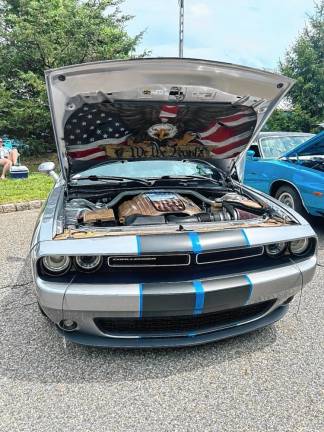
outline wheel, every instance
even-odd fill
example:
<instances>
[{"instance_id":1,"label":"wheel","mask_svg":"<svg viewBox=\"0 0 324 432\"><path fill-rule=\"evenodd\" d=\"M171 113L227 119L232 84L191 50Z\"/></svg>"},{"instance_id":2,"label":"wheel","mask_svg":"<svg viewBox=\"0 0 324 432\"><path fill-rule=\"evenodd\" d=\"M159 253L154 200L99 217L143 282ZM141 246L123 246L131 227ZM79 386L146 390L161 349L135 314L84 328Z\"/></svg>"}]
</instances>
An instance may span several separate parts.
<instances>
[{"instance_id":1,"label":"wheel","mask_svg":"<svg viewBox=\"0 0 324 432\"><path fill-rule=\"evenodd\" d=\"M306 213L303 204L299 195L297 191L292 187L288 185L283 185L276 191L275 196L276 199L295 210L299 213L303 215Z\"/></svg>"}]
</instances>

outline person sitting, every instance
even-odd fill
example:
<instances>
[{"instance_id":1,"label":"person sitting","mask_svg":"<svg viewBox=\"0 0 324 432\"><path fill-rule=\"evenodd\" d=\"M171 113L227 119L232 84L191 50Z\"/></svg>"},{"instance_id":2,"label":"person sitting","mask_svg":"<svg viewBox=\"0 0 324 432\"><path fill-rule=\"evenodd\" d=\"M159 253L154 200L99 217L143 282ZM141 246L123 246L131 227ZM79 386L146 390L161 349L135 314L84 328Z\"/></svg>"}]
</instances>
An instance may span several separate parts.
<instances>
[{"instance_id":1,"label":"person sitting","mask_svg":"<svg viewBox=\"0 0 324 432\"><path fill-rule=\"evenodd\" d=\"M9 149L5 147L4 147L2 138L0 138L0 166L2 166L2 173L0 179L4 180L6 175L10 170L13 165L17 165L19 154L17 150L18 149Z\"/></svg>"}]
</instances>

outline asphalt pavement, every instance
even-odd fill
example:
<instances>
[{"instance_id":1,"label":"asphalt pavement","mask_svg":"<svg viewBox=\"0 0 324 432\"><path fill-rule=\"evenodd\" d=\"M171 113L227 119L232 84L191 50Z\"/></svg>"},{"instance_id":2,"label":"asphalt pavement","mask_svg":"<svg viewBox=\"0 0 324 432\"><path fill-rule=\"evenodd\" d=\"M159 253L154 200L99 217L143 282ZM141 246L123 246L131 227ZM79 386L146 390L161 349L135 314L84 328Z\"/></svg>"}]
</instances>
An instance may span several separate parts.
<instances>
[{"instance_id":1,"label":"asphalt pavement","mask_svg":"<svg viewBox=\"0 0 324 432\"><path fill-rule=\"evenodd\" d=\"M169 350L130 351L86 348L64 342L55 329L39 312L33 295L28 255L29 244L38 211L24 211L0 216L1 237L0 246L0 431L13 432L36 431L57 432L146 431L281 432L319 432L324 430L323 327L324 267L318 267L315 278L304 290L301 301L297 298L292 304L289 314L279 323L254 333L199 347ZM324 266L324 221L311 220L320 238L319 262Z\"/></svg>"}]
</instances>

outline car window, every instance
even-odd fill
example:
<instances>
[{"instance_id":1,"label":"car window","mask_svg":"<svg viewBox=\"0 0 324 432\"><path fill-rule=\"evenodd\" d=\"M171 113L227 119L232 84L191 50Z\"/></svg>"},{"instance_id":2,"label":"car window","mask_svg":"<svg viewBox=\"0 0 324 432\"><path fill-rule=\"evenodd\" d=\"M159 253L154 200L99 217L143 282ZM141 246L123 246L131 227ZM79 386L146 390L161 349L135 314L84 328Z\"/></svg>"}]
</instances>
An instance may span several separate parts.
<instances>
[{"instance_id":1,"label":"car window","mask_svg":"<svg viewBox=\"0 0 324 432\"><path fill-rule=\"evenodd\" d=\"M260 150L258 145L259 144L253 143L250 147L249 149L254 151L255 152L254 156L257 157L261 157Z\"/></svg>"},{"instance_id":2,"label":"car window","mask_svg":"<svg viewBox=\"0 0 324 432\"><path fill-rule=\"evenodd\" d=\"M312 136L310 135L299 135L301 136L295 135L297 136L282 136L264 137L260 138L260 143L263 152L264 158L278 158L282 156L282 155L298 146L307 140Z\"/></svg>"}]
</instances>

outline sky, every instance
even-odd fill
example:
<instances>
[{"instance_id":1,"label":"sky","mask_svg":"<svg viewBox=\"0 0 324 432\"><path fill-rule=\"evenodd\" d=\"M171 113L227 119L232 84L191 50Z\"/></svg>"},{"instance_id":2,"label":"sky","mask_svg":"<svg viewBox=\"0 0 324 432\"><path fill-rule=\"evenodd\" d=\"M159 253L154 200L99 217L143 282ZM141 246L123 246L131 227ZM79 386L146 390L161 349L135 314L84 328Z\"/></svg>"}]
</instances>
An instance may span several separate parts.
<instances>
[{"instance_id":1,"label":"sky","mask_svg":"<svg viewBox=\"0 0 324 432\"><path fill-rule=\"evenodd\" d=\"M283 58L285 52L294 41L304 26L308 13L313 13L313 0L185 0L185 24L184 57L201 58L235 63L258 68L276 69L279 58ZM146 30L141 44L136 52L141 52L145 48L152 51L152 56L178 56L178 0L125 0L121 7L123 13L134 15L134 19L128 23L127 28L130 35L138 34L141 30Z\"/></svg>"}]
</instances>

